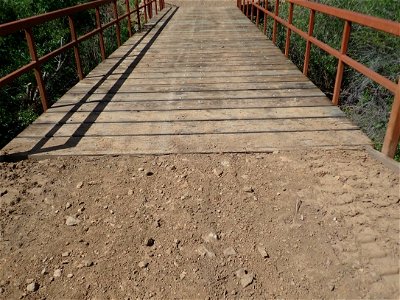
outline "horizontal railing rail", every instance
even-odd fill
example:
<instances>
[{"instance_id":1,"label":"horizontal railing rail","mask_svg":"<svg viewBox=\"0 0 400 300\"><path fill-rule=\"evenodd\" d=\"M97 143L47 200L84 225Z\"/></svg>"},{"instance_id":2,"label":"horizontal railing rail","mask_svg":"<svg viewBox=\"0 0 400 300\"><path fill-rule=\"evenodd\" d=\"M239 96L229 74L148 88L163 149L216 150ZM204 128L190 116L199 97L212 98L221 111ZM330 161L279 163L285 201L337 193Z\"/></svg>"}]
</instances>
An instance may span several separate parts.
<instances>
[{"instance_id":1,"label":"horizontal railing rail","mask_svg":"<svg viewBox=\"0 0 400 300\"><path fill-rule=\"evenodd\" d=\"M41 70L41 66L53 58L72 48L74 49L75 62L79 81L84 78L79 48L79 44L84 41L95 35L99 35L99 44L102 61L106 60L106 55L103 31L108 28L115 25L115 31L118 48L121 46L121 21L127 18L128 26L128 34L130 38L133 34L132 30L131 15L136 14L139 31L141 27L141 16L144 16L145 23L152 16L154 7L156 14L166 6L164 0L143 0L142 4L136 3L136 7L131 10L129 0L125 0L125 13L121 15L118 14L118 9L117 0L98 0L88 3L79 5L11 22L0 25L0 36L6 36L19 31L24 31L31 60L31 62L6 75L0 79L0 88L23 74L33 70L35 77L42 105L44 112L49 108L49 102ZM44 24L50 21L62 18L68 17L69 26L71 37L71 41L53 51L48 53L41 57L38 57L34 36L32 31L32 27ZM90 10L95 8L96 28L80 36L77 35L73 16L78 13ZM111 3L113 7L113 19L106 24L102 24L100 12L100 7Z\"/></svg>"},{"instance_id":2,"label":"horizontal railing rail","mask_svg":"<svg viewBox=\"0 0 400 300\"><path fill-rule=\"evenodd\" d=\"M384 154L393 158L398 146L400 135L400 81L397 83L381 75L347 55L347 51L353 23L400 37L400 23L333 7L305 0L286 0L289 4L289 8L288 21L279 16L280 0L275 0L275 4L274 11L268 11L268 1L264 0L264 6L260 5L260 0L237 0L237 7L248 17L253 21L254 17L257 27L259 26L260 14L263 14L264 23L263 30L265 35L267 32L267 18L269 17L273 19L272 34L272 41L276 45L277 33L277 26L280 24L286 27L285 56L289 56L291 37L292 31L302 37L306 42L303 70L303 74L307 76L310 61L311 47L312 44L338 59L338 63L332 100L333 104L338 105L343 77L344 67L346 65L361 73L385 88L394 94L394 99L382 149ZM332 47L313 36L316 13L320 13L343 20L344 24L341 46L339 50ZM309 18L308 31L305 32L293 25L294 11L294 5L309 9ZM254 10L256 10L256 15L254 16Z\"/></svg>"}]
</instances>

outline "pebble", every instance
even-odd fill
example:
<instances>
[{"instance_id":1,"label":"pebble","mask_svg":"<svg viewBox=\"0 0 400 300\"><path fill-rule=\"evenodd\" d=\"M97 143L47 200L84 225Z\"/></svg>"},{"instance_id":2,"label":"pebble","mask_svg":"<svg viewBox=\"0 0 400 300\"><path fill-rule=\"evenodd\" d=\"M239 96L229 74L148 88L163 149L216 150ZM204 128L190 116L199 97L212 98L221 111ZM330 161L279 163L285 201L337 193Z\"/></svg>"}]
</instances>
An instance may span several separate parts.
<instances>
[{"instance_id":1,"label":"pebble","mask_svg":"<svg viewBox=\"0 0 400 300\"><path fill-rule=\"evenodd\" d=\"M48 273L46 268L43 268L41 272L42 276L43 275L49 274Z\"/></svg>"},{"instance_id":2,"label":"pebble","mask_svg":"<svg viewBox=\"0 0 400 300\"><path fill-rule=\"evenodd\" d=\"M167 169L171 171L176 170L176 166L175 165L171 165L170 167L169 165Z\"/></svg>"},{"instance_id":3,"label":"pebble","mask_svg":"<svg viewBox=\"0 0 400 300\"><path fill-rule=\"evenodd\" d=\"M144 242L145 246L146 246L150 247L154 245L155 241L153 238L146 238Z\"/></svg>"},{"instance_id":4,"label":"pebble","mask_svg":"<svg viewBox=\"0 0 400 300\"><path fill-rule=\"evenodd\" d=\"M237 253L233 247L230 247L226 248L223 252L224 255L227 256L235 256Z\"/></svg>"},{"instance_id":5,"label":"pebble","mask_svg":"<svg viewBox=\"0 0 400 300\"><path fill-rule=\"evenodd\" d=\"M202 245L197 248L197 252L202 256L206 256L206 255L211 258L215 257L216 256L213 252L208 250L204 245Z\"/></svg>"},{"instance_id":6,"label":"pebble","mask_svg":"<svg viewBox=\"0 0 400 300\"><path fill-rule=\"evenodd\" d=\"M249 193L253 193L254 191L253 187L249 186L244 186L243 189L243 191Z\"/></svg>"},{"instance_id":7,"label":"pebble","mask_svg":"<svg viewBox=\"0 0 400 300\"><path fill-rule=\"evenodd\" d=\"M157 219L159 220L154 221L153 225L155 225L153 226L157 228L161 227L161 220Z\"/></svg>"},{"instance_id":8,"label":"pebble","mask_svg":"<svg viewBox=\"0 0 400 300\"><path fill-rule=\"evenodd\" d=\"M84 260L83 262L83 266L88 267L90 267L94 265L93 261L89 260Z\"/></svg>"},{"instance_id":9,"label":"pebble","mask_svg":"<svg viewBox=\"0 0 400 300\"><path fill-rule=\"evenodd\" d=\"M260 253L263 258L269 258L269 255L264 246L260 245L256 247L258 248L257 249L259 253Z\"/></svg>"},{"instance_id":10,"label":"pebble","mask_svg":"<svg viewBox=\"0 0 400 300\"><path fill-rule=\"evenodd\" d=\"M56 269L53 274L53 277L61 277L62 271L62 269Z\"/></svg>"},{"instance_id":11,"label":"pebble","mask_svg":"<svg viewBox=\"0 0 400 300\"><path fill-rule=\"evenodd\" d=\"M71 216L68 216L66 219L65 225L66 224L68 226L75 226L79 224L80 222L81 221Z\"/></svg>"},{"instance_id":12,"label":"pebble","mask_svg":"<svg viewBox=\"0 0 400 300\"><path fill-rule=\"evenodd\" d=\"M6 290L2 287L0 287L0 294L4 293L5 291Z\"/></svg>"},{"instance_id":13,"label":"pebble","mask_svg":"<svg viewBox=\"0 0 400 300\"><path fill-rule=\"evenodd\" d=\"M71 273L70 272L67 276L68 278L72 278L74 275Z\"/></svg>"},{"instance_id":14,"label":"pebble","mask_svg":"<svg viewBox=\"0 0 400 300\"><path fill-rule=\"evenodd\" d=\"M180 279L183 280L186 276L187 273L184 271L180 274Z\"/></svg>"},{"instance_id":15,"label":"pebble","mask_svg":"<svg viewBox=\"0 0 400 300\"><path fill-rule=\"evenodd\" d=\"M70 252L66 251L68 252L63 252L62 255L62 257L68 257L70 254Z\"/></svg>"},{"instance_id":16,"label":"pebble","mask_svg":"<svg viewBox=\"0 0 400 300\"><path fill-rule=\"evenodd\" d=\"M223 172L223 170L218 168L214 168L216 169L213 169L213 173L218 177L222 176Z\"/></svg>"},{"instance_id":17,"label":"pebble","mask_svg":"<svg viewBox=\"0 0 400 300\"><path fill-rule=\"evenodd\" d=\"M138 168L139 173L140 172L143 172L144 170L144 168L140 167L142 168Z\"/></svg>"},{"instance_id":18,"label":"pebble","mask_svg":"<svg viewBox=\"0 0 400 300\"><path fill-rule=\"evenodd\" d=\"M77 183L76 187L77 189L81 189L83 186L83 182L81 181Z\"/></svg>"},{"instance_id":19,"label":"pebble","mask_svg":"<svg viewBox=\"0 0 400 300\"><path fill-rule=\"evenodd\" d=\"M236 276L240 279L240 282L243 288L244 288L248 286L253 282L254 278L254 274L252 273L248 273L246 269L244 268L240 268L235 272Z\"/></svg>"},{"instance_id":20,"label":"pebble","mask_svg":"<svg viewBox=\"0 0 400 300\"><path fill-rule=\"evenodd\" d=\"M66 209L70 208L72 206L71 203L67 202L65 206Z\"/></svg>"},{"instance_id":21,"label":"pebble","mask_svg":"<svg viewBox=\"0 0 400 300\"><path fill-rule=\"evenodd\" d=\"M147 267L149 263L145 261L142 261L138 263L138 266L141 268L146 268Z\"/></svg>"},{"instance_id":22,"label":"pebble","mask_svg":"<svg viewBox=\"0 0 400 300\"><path fill-rule=\"evenodd\" d=\"M248 286L252 283L254 279L254 275L251 273L244 275L240 280L240 282L243 288L247 287Z\"/></svg>"},{"instance_id":23,"label":"pebble","mask_svg":"<svg viewBox=\"0 0 400 300\"><path fill-rule=\"evenodd\" d=\"M208 233L210 234L204 235L202 236L203 240L208 243L210 243L218 240L219 238L217 234L213 232Z\"/></svg>"},{"instance_id":24,"label":"pebble","mask_svg":"<svg viewBox=\"0 0 400 300\"><path fill-rule=\"evenodd\" d=\"M129 195L127 196L132 196L134 192L133 191L132 189L129 189L127 194Z\"/></svg>"},{"instance_id":25,"label":"pebble","mask_svg":"<svg viewBox=\"0 0 400 300\"><path fill-rule=\"evenodd\" d=\"M39 285L38 283L34 281L34 282L31 283L27 285L26 291L27 290L29 292L34 292L38 290L39 289Z\"/></svg>"}]
</instances>

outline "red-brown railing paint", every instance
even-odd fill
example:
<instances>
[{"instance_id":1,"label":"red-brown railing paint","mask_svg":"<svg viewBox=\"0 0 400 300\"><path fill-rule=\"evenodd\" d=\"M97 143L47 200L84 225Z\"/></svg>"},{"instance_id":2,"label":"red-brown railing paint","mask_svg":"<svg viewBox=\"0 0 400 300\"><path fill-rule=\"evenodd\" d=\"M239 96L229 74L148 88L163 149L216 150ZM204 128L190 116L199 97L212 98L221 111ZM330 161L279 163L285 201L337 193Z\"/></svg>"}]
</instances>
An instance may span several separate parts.
<instances>
[{"instance_id":1,"label":"red-brown railing paint","mask_svg":"<svg viewBox=\"0 0 400 300\"><path fill-rule=\"evenodd\" d=\"M115 25L116 36L118 47L121 47L121 32L120 23L123 19L128 18L129 36L132 35L130 18L133 13L137 13L139 30L140 30L140 11L143 9L145 13L145 18L147 23L147 16L146 12L154 2L159 1L160 7L164 7L164 0L146 0L144 5L137 5L135 10L130 10L128 0L126 0L126 6L127 12L119 17L118 13L117 0L99 0L95 1L31 17L3 24L0 24L0 36L5 36L21 30L25 32L28 48L31 58L31 62L5 76L0 79L0 88L23 74L33 70L37 84L42 105L44 112L48 109L49 103L41 70L41 66L46 62L69 49L73 47L78 77L81 81L84 77L79 50L79 44L85 40L95 35L99 35L100 52L103 61L106 57L103 31L108 28ZM71 41L57 49L38 58L34 37L32 31L32 27L57 19L68 16L71 37ZM73 15L80 12L89 10L95 8L96 24L95 29L79 37L77 35L73 18ZM106 24L102 24L100 14L100 7L108 4L112 4L113 8L114 19Z\"/></svg>"},{"instance_id":2,"label":"red-brown railing paint","mask_svg":"<svg viewBox=\"0 0 400 300\"><path fill-rule=\"evenodd\" d=\"M343 76L345 64L354 69L389 90L394 94L394 100L383 145L382 151L386 156L394 157L400 138L400 82L396 83L370 69L366 66L356 61L347 55L347 50L351 32L351 27L353 23L391 34L396 36L400 36L400 23L354 12L304 0L286 0L289 4L289 17L287 21L279 17L279 8L280 0L276 0L274 12L268 11L267 0L263 8L259 3L252 4L252 7L264 13L264 34L267 34L267 28L266 23L268 15L273 18L272 40L275 45L276 43L278 23L286 27L286 32L285 55L289 56L291 31L293 31L306 40L306 46L303 70L303 74L307 76L309 67L311 47L312 44L318 47L338 59L338 64L333 96L332 103L338 106ZM344 21L344 27L340 51L313 37L313 33L315 22L315 15L317 12L338 18ZM310 9L308 32L304 32L292 24L293 18L293 11L295 5Z\"/></svg>"}]
</instances>

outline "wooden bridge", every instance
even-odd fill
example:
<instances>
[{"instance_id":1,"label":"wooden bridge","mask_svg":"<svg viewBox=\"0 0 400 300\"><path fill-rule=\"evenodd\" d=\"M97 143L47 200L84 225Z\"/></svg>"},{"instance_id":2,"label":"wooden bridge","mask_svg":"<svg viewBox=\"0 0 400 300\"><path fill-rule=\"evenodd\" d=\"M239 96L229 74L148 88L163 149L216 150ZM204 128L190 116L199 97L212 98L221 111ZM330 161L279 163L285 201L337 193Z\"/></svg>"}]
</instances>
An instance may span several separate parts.
<instances>
[{"instance_id":1,"label":"wooden bridge","mask_svg":"<svg viewBox=\"0 0 400 300\"><path fill-rule=\"evenodd\" d=\"M165 5L159 0L157 11L144 30L134 35L84 78L65 95L3 149L4 154L16 156L49 155L154 154L232 152L265 152L277 150L305 148L356 148L370 145L371 141L280 51L240 10L253 9L247 15L254 15L253 20L257 22L260 14L266 14L257 3L227 0L195 0L175 1ZM395 112L390 143L395 143L399 112ZM340 51L342 63L346 63L346 54ZM390 88L396 89L397 85L393 82ZM69 46L77 48L76 43ZM32 61L38 63L38 57Z\"/></svg>"}]
</instances>

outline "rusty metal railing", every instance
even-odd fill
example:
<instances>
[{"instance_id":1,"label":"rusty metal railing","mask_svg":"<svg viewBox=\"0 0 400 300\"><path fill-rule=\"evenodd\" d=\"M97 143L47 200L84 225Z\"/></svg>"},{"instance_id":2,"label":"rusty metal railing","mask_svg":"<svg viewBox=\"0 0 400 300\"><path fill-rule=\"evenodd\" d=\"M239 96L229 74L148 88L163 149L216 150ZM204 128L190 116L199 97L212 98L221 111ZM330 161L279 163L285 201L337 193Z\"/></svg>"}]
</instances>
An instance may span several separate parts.
<instances>
[{"instance_id":1,"label":"rusty metal railing","mask_svg":"<svg viewBox=\"0 0 400 300\"><path fill-rule=\"evenodd\" d=\"M343 77L344 67L346 65L354 69L387 89L395 95L382 149L382 152L386 155L393 158L395 154L399 141L400 135L400 79L398 84L379 74L348 56L347 51L351 33L352 23L354 23L400 37L400 23L329 6L305 0L286 0L289 4L289 8L288 21L279 17L279 10L280 0L275 0L275 7L274 11L268 11L268 1L264 0L264 7L260 4L260 0L237 0L237 7L248 17L253 21L254 17L257 27L259 26L260 14L264 15L263 32L267 34L267 18L269 17L273 19L272 34L272 41L276 45L278 23L286 27L285 55L289 57L290 41L292 31L296 33L306 41L306 45L304 61L303 74L307 76L310 61L311 45L312 44L338 59L338 63L332 101L334 105L339 105L339 99ZM313 34L316 12L338 18L344 21L344 27L340 51L313 37ZM309 19L308 32L303 31L293 25L294 5L309 9ZM256 16L253 15L256 9Z\"/></svg>"},{"instance_id":2,"label":"rusty metal railing","mask_svg":"<svg viewBox=\"0 0 400 300\"><path fill-rule=\"evenodd\" d=\"M118 14L117 0L99 0L27 18L3 24L0 24L0 36L4 36L9 35L18 31L24 31L26 38L30 56L32 61L0 79L0 88L21 75L33 70L36 79L42 105L44 112L48 109L49 103L41 70L41 66L48 61L73 47L74 52L76 67L79 80L84 79L79 48L79 44L91 37L97 34L99 35L99 43L102 61L106 60L106 54L103 33L104 30L114 25L118 48L121 46L121 21L127 18L128 26L128 34L130 38L133 34L132 29L131 16L136 13L139 31L141 27L141 14L144 15L145 22L152 17L154 4L156 14L166 6L164 0L143 0L141 6L137 1L135 9L131 10L129 0L125 0L125 13L121 15ZM55 50L38 58L34 36L32 32L32 27L57 19L64 17L68 18L71 37L71 41ZM85 11L95 9L96 23L96 28L78 37L76 30L73 15ZM107 4L112 4L113 10L113 19L109 22L105 24L101 22L100 7Z\"/></svg>"}]
</instances>

